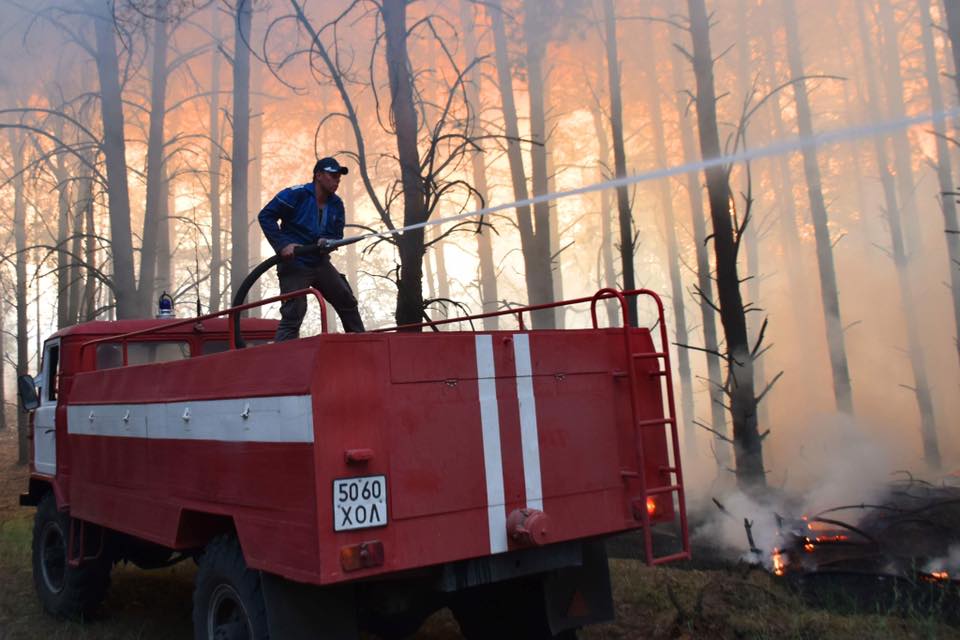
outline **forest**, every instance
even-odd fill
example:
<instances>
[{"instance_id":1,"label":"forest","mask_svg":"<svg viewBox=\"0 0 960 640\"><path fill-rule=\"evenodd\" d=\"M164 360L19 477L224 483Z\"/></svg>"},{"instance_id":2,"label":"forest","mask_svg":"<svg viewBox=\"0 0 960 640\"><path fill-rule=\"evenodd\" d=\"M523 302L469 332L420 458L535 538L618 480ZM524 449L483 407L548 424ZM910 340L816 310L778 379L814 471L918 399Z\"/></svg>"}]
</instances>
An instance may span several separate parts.
<instances>
[{"instance_id":1,"label":"forest","mask_svg":"<svg viewBox=\"0 0 960 640\"><path fill-rule=\"evenodd\" d=\"M17 430L21 464L27 460L26 413L14 410L13 377L36 372L42 340L58 329L83 321L152 317L159 294L170 293L181 317L225 309L248 271L273 253L256 222L259 210L282 188L310 181L314 160L332 155L350 170L339 189L347 209L347 235L366 237L336 252L334 260L351 283L368 329L593 295L600 287L653 289L666 302L685 470L703 500L732 485L756 496L770 489L805 492L822 507L881 485L900 468L934 480L955 471L960 444L955 428L960 411L960 229L957 225L960 5L956 0L501 0L473 1L139 0L0 2L0 204L0 362L2 366L0 429ZM588 314L548 311L534 314L534 328L587 326ZM627 320L649 327L652 309L633 307ZM253 292L254 299L277 294L275 277ZM606 306L606 323L622 322L614 306ZM484 331L511 322L485 318ZM307 322L319 332L318 313Z\"/></svg>"}]
</instances>

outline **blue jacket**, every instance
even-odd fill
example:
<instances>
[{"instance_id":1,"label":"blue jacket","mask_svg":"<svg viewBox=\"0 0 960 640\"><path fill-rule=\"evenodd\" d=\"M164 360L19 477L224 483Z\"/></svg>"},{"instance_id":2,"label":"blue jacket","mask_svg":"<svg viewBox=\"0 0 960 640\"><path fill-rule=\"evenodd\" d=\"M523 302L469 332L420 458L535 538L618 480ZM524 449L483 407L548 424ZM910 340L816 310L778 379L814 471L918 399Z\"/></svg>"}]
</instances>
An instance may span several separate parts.
<instances>
[{"instance_id":1,"label":"blue jacket","mask_svg":"<svg viewBox=\"0 0 960 640\"><path fill-rule=\"evenodd\" d=\"M283 189L259 212L258 219L265 236L278 254L288 244L314 245L318 239L342 239L345 225L345 211L342 199L334 194L330 195L322 212L319 212L313 183ZM317 266L324 258L320 256L298 256L295 261L304 266Z\"/></svg>"}]
</instances>

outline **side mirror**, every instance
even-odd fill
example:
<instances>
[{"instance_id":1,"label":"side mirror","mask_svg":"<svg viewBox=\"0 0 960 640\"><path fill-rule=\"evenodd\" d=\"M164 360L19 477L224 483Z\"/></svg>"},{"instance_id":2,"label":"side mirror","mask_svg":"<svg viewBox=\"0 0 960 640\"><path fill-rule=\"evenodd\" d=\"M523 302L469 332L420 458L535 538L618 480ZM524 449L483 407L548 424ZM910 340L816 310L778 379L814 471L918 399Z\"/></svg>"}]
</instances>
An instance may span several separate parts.
<instances>
[{"instance_id":1,"label":"side mirror","mask_svg":"<svg viewBox=\"0 0 960 640\"><path fill-rule=\"evenodd\" d=\"M35 410L40 404L35 382L34 378L26 373L17 377L18 395L22 409L27 412Z\"/></svg>"}]
</instances>

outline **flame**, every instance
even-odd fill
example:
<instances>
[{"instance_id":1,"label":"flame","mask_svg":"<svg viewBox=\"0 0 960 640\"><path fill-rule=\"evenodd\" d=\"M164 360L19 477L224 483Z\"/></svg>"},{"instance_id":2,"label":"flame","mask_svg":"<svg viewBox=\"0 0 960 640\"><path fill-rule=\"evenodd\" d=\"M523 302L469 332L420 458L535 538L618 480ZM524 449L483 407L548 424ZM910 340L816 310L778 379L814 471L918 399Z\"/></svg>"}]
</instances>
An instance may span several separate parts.
<instances>
[{"instance_id":1,"label":"flame","mask_svg":"<svg viewBox=\"0 0 960 640\"><path fill-rule=\"evenodd\" d=\"M649 516L653 516L656 512L656 500L652 497L647 497L646 502L646 508Z\"/></svg>"},{"instance_id":2,"label":"flame","mask_svg":"<svg viewBox=\"0 0 960 640\"><path fill-rule=\"evenodd\" d=\"M786 559L778 548L774 548L772 555L773 566L774 574L778 576L783 576L784 574L787 563Z\"/></svg>"},{"instance_id":3,"label":"flame","mask_svg":"<svg viewBox=\"0 0 960 640\"><path fill-rule=\"evenodd\" d=\"M834 535L816 536L814 540L818 543L827 542L840 542L849 540L848 536L841 534Z\"/></svg>"},{"instance_id":4,"label":"flame","mask_svg":"<svg viewBox=\"0 0 960 640\"><path fill-rule=\"evenodd\" d=\"M936 572L930 572L930 576L938 580L949 580L949 575L947 571L938 571Z\"/></svg>"},{"instance_id":5,"label":"flame","mask_svg":"<svg viewBox=\"0 0 960 640\"><path fill-rule=\"evenodd\" d=\"M814 551L815 547L815 545L808 539L807 538L804 544L804 550L809 553Z\"/></svg>"}]
</instances>

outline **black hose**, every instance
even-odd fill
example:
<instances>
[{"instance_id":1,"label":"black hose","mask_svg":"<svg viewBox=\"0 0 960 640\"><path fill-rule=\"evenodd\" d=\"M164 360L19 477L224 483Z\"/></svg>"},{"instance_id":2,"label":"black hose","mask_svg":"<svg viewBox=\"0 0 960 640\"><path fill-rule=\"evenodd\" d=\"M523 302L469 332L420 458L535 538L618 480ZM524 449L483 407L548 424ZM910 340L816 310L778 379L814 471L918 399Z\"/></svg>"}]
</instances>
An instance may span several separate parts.
<instances>
[{"instance_id":1,"label":"black hose","mask_svg":"<svg viewBox=\"0 0 960 640\"><path fill-rule=\"evenodd\" d=\"M274 255L261 263L250 272L241 283L232 301L232 306L235 307L243 305L249 291L258 279L271 268L281 262L282 258L278 255ZM306 256L327 254L340 247L360 240L361 236L339 240L329 241L324 245L302 245L294 248L294 256ZM240 313L233 315L233 326L236 343L236 348L244 348L246 344L241 335L240 328Z\"/></svg>"}]
</instances>

